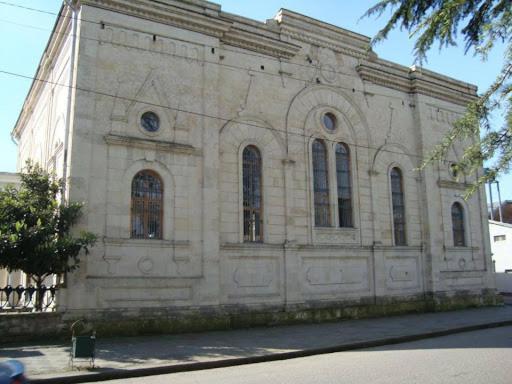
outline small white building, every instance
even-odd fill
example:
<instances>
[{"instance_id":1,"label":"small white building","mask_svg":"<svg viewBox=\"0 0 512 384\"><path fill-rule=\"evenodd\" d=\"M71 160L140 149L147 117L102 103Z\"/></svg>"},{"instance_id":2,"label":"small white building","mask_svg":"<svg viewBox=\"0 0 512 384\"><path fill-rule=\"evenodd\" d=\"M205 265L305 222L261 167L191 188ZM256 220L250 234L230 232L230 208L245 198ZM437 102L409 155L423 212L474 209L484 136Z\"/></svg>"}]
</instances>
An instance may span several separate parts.
<instances>
[{"instance_id":1,"label":"small white building","mask_svg":"<svg viewBox=\"0 0 512 384\"><path fill-rule=\"evenodd\" d=\"M512 272L512 224L489 220L489 226L492 256L495 269L495 272L505 272L509 271Z\"/></svg>"},{"instance_id":2,"label":"small white building","mask_svg":"<svg viewBox=\"0 0 512 384\"><path fill-rule=\"evenodd\" d=\"M512 293L512 224L489 220L489 227L492 257L493 262L496 274L496 283L498 292L505 293Z\"/></svg>"},{"instance_id":3,"label":"small white building","mask_svg":"<svg viewBox=\"0 0 512 384\"><path fill-rule=\"evenodd\" d=\"M19 174L15 173L5 172L0 172L0 189L2 189L8 185L12 184L13 185L18 185L20 181Z\"/></svg>"}]
</instances>

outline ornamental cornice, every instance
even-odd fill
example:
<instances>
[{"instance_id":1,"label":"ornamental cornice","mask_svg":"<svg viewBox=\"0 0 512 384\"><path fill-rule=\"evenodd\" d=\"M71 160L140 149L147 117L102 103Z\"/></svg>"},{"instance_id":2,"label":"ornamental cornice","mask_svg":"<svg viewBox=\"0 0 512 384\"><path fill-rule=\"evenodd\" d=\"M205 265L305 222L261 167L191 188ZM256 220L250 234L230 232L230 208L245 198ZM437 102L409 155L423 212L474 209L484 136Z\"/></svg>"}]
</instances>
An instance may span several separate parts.
<instances>
[{"instance_id":1,"label":"ornamental cornice","mask_svg":"<svg viewBox=\"0 0 512 384\"><path fill-rule=\"evenodd\" d=\"M408 68L382 60L378 60L373 62L364 60L355 68L362 80L410 94L420 94L464 106L473 101L477 98L476 87L472 85L416 67Z\"/></svg>"},{"instance_id":2,"label":"ornamental cornice","mask_svg":"<svg viewBox=\"0 0 512 384\"><path fill-rule=\"evenodd\" d=\"M150 6L147 1L142 0L81 0L82 4L121 12L127 14L155 21L164 23L194 31L203 33L217 37L221 37L231 26L230 22L198 13L165 4L160 5L156 2L152 2Z\"/></svg>"},{"instance_id":3,"label":"ornamental cornice","mask_svg":"<svg viewBox=\"0 0 512 384\"><path fill-rule=\"evenodd\" d=\"M210 11L206 15L199 12L181 8L169 3L162 4L155 2L150 3L145 0L82 0L83 4L126 14L150 20L201 33L219 38L221 42L237 47L276 57L290 59L300 50L299 46L284 41L278 40L279 34L264 23L260 26L261 31L254 31L255 26L241 23L239 18L225 14L220 17L218 13ZM276 35L276 40L264 35Z\"/></svg>"},{"instance_id":4,"label":"ornamental cornice","mask_svg":"<svg viewBox=\"0 0 512 384\"><path fill-rule=\"evenodd\" d=\"M306 31L286 26L281 26L281 34L290 38L294 40L304 42L309 44L316 45L323 47L328 48L338 53L340 53L357 58L366 58L368 55L367 51L362 49L360 50L340 43L336 41L325 38L312 34L311 34Z\"/></svg>"},{"instance_id":5,"label":"ornamental cornice","mask_svg":"<svg viewBox=\"0 0 512 384\"><path fill-rule=\"evenodd\" d=\"M358 58L367 58L369 51L370 38L348 30L332 25L298 13L284 9L281 9L275 18L281 30L282 35L294 40L331 49L336 52Z\"/></svg>"},{"instance_id":6,"label":"ornamental cornice","mask_svg":"<svg viewBox=\"0 0 512 384\"><path fill-rule=\"evenodd\" d=\"M145 149L150 149L160 151L164 151L198 156L201 155L201 151L190 145L167 141L151 139L120 135L110 134L104 135L104 138L106 143L110 145L116 145L140 148Z\"/></svg>"},{"instance_id":7,"label":"ornamental cornice","mask_svg":"<svg viewBox=\"0 0 512 384\"><path fill-rule=\"evenodd\" d=\"M471 185L471 184L448 180L438 180L438 183L437 183L440 188L454 189L461 190L465 190L472 186Z\"/></svg>"},{"instance_id":8,"label":"ornamental cornice","mask_svg":"<svg viewBox=\"0 0 512 384\"><path fill-rule=\"evenodd\" d=\"M302 47L296 45L258 35L238 29L231 29L222 36L221 41L230 45L258 52L272 56L288 59L293 58Z\"/></svg>"}]
</instances>

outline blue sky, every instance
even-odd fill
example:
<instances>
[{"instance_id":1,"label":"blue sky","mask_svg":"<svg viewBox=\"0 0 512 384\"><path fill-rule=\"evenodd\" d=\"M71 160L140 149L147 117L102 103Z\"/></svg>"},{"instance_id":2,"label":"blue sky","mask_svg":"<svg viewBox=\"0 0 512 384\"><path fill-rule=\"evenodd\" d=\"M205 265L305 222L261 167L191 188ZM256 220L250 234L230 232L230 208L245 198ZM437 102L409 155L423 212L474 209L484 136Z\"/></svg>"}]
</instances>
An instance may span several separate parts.
<instances>
[{"instance_id":1,"label":"blue sky","mask_svg":"<svg viewBox=\"0 0 512 384\"><path fill-rule=\"evenodd\" d=\"M222 0L216 2L222 5L224 11L263 21L274 16L280 8L286 8L315 18L371 37L383 26L386 17L359 20L364 13L377 0L342 1L336 0L262 0L256 1ZM55 16L12 7L0 3L0 70L14 72L30 76L34 75L55 20ZM424 67L477 85L482 92L491 84L502 64L503 50L498 47L485 62L468 54L464 55L463 44L439 52L435 47L430 53L428 62ZM30 85L30 81L5 75L0 73L0 171L16 171L16 145L11 141L10 133L15 123ZM408 34L397 30L391 33L388 40L378 45L375 50L380 57L408 66L413 64L412 47L414 42L409 39ZM10 0L12 3L27 7L31 7L57 13L62 0ZM500 179L502 199L512 199L512 175L503 175ZM492 120L499 125L502 118L499 114ZM31 25L32 29L18 24Z\"/></svg>"}]
</instances>

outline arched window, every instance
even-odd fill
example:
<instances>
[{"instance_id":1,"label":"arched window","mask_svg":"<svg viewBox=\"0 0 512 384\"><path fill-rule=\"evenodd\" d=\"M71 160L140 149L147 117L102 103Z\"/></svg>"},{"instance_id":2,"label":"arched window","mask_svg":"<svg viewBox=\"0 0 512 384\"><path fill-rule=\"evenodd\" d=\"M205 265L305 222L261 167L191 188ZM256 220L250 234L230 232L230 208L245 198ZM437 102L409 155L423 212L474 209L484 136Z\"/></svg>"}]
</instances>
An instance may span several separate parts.
<instances>
[{"instance_id":1,"label":"arched window","mask_svg":"<svg viewBox=\"0 0 512 384\"><path fill-rule=\"evenodd\" d=\"M451 210L452 222L452 226L453 238L454 246L466 246L465 238L464 219L464 214L463 209L460 203L456 202L452 206Z\"/></svg>"},{"instance_id":2,"label":"arched window","mask_svg":"<svg viewBox=\"0 0 512 384\"><path fill-rule=\"evenodd\" d=\"M395 245L406 245L405 210L403 186L403 179L401 170L396 167L391 170L390 176L391 180L392 203L393 215L393 224Z\"/></svg>"},{"instance_id":3,"label":"arched window","mask_svg":"<svg viewBox=\"0 0 512 384\"><path fill-rule=\"evenodd\" d=\"M320 227L327 227L331 225L329 202L329 188L328 175L327 152L325 144L322 140L316 139L313 143L312 147L313 161L314 202L315 218L315 226Z\"/></svg>"},{"instance_id":4,"label":"arched window","mask_svg":"<svg viewBox=\"0 0 512 384\"><path fill-rule=\"evenodd\" d=\"M259 150L254 146L250 145L245 148L243 152L243 219L244 241L249 242L255 242L262 241L262 175L261 156Z\"/></svg>"},{"instance_id":5,"label":"arched window","mask_svg":"<svg viewBox=\"0 0 512 384\"><path fill-rule=\"evenodd\" d=\"M163 184L160 178L155 172L148 170L144 170L137 173L132 180L131 200L131 237L139 239L162 239L162 234L163 193Z\"/></svg>"},{"instance_id":6,"label":"arched window","mask_svg":"<svg viewBox=\"0 0 512 384\"><path fill-rule=\"evenodd\" d=\"M351 181L350 158L350 154L348 146L343 143L338 143L336 146L336 163L337 185L338 210L339 216L339 227L353 227L352 212L352 192Z\"/></svg>"}]
</instances>

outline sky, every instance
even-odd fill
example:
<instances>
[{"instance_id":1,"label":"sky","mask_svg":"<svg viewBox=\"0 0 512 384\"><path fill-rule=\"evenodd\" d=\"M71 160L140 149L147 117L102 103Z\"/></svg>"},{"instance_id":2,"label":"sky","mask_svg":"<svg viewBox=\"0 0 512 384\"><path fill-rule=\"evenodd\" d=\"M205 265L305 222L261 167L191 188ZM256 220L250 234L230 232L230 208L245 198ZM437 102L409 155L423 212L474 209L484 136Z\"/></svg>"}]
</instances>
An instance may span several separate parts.
<instances>
[{"instance_id":1,"label":"sky","mask_svg":"<svg viewBox=\"0 0 512 384\"><path fill-rule=\"evenodd\" d=\"M0 71L9 71L33 77L57 16L6 5L6 2L20 6L34 8L56 14L63 0L0 0ZM378 18L370 18L360 19L366 10L377 2L377 0L261 0L257 1L225 0L217 0L224 11L237 14L261 21L272 18L280 8L286 8L367 36L373 37L384 24L389 15L385 14ZM502 65L503 53L502 47L495 48L485 63L470 54L465 55L462 43L457 46L439 51L436 46L430 51L425 68L477 85L482 92L492 83ZM30 80L13 77L0 73L0 172L16 172L16 145L11 139L10 134L18 116L31 83ZM382 58L407 66L414 65L413 50L413 42L406 31L396 30L390 33L388 39L375 47L375 52ZM512 174L499 177L502 199L512 199ZM493 124L501 124L504 118L498 113L493 119Z\"/></svg>"}]
</instances>

